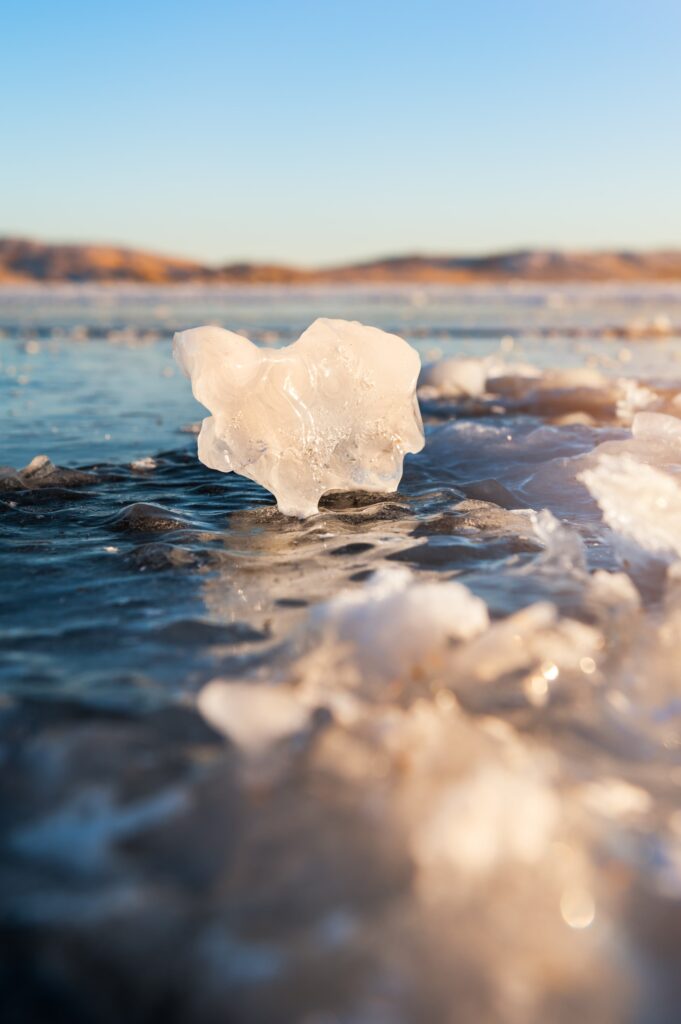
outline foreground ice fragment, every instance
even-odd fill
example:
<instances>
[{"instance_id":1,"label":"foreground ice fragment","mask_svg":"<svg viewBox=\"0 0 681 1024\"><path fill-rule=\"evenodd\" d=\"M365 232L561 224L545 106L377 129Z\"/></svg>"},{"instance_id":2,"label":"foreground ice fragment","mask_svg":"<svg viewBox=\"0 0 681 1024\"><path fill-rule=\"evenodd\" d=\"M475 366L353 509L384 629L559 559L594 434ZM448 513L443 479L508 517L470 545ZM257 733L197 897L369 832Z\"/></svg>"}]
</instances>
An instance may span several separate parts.
<instances>
[{"instance_id":1,"label":"foreground ice fragment","mask_svg":"<svg viewBox=\"0 0 681 1024\"><path fill-rule=\"evenodd\" d=\"M483 875L506 863L515 861L532 865L542 858L559 820L559 802L553 790L531 764L509 765L483 762L464 782L445 787L429 817L415 839L416 861L423 866L447 860L462 873Z\"/></svg>"},{"instance_id":2,"label":"foreground ice fragment","mask_svg":"<svg viewBox=\"0 0 681 1024\"><path fill-rule=\"evenodd\" d=\"M217 327L201 327L174 335L175 358L192 383L193 394L212 414L203 421L198 443L199 458L205 465L222 472L234 471L259 483L275 494L280 512L303 518L317 513L320 496L331 490L395 491L401 478L404 454L420 451L425 441L415 390L420 366L419 356L402 338L362 324L341 320L317 319L293 344L278 350L261 350L244 337Z\"/></svg>"},{"instance_id":3,"label":"foreground ice fragment","mask_svg":"<svg viewBox=\"0 0 681 1024\"><path fill-rule=\"evenodd\" d=\"M204 718L216 729L232 739L240 749L248 753L257 753L303 727L309 715L308 709L297 701L293 692L289 687L213 680L203 688L198 697L198 706Z\"/></svg>"},{"instance_id":4,"label":"foreground ice fragment","mask_svg":"<svg viewBox=\"0 0 681 1024\"><path fill-rule=\"evenodd\" d=\"M443 658L452 643L469 640L488 629L489 619L486 603L457 581L421 581L406 567L387 567L378 571L360 588L345 589L312 611L310 624L317 641L314 656L318 661L323 650L335 661L335 673L343 665L354 665L357 678L365 682L409 677L435 667Z\"/></svg>"},{"instance_id":5,"label":"foreground ice fragment","mask_svg":"<svg viewBox=\"0 0 681 1024\"><path fill-rule=\"evenodd\" d=\"M631 429L633 436L636 440L649 442L654 445L669 445L681 450L681 419L675 416L660 413L643 411L636 414L633 420Z\"/></svg>"},{"instance_id":6,"label":"foreground ice fragment","mask_svg":"<svg viewBox=\"0 0 681 1024\"><path fill-rule=\"evenodd\" d=\"M486 630L466 644L452 650L448 663L448 673L458 691L461 684L477 687L480 683L492 684L515 673L540 671L551 683L562 674L577 671L584 657L596 658L602 644L601 634L596 628L573 619L560 616L555 604L544 601L529 605L505 619L494 623Z\"/></svg>"},{"instance_id":7,"label":"foreground ice fragment","mask_svg":"<svg viewBox=\"0 0 681 1024\"><path fill-rule=\"evenodd\" d=\"M647 465L626 453L619 455L602 454L596 465L579 474L578 479L586 486L598 503L607 524L626 541L649 553L670 561L681 558L681 485L672 475L651 465Z\"/></svg>"},{"instance_id":8,"label":"foreground ice fragment","mask_svg":"<svg viewBox=\"0 0 681 1024\"><path fill-rule=\"evenodd\" d=\"M545 566L550 566L561 572L570 574L586 572L586 550L582 539L575 529L563 523L547 509L543 509L538 512L531 510L528 515L536 536L544 548L544 556L541 562ZM516 514L523 514L525 510L519 510Z\"/></svg>"}]
</instances>

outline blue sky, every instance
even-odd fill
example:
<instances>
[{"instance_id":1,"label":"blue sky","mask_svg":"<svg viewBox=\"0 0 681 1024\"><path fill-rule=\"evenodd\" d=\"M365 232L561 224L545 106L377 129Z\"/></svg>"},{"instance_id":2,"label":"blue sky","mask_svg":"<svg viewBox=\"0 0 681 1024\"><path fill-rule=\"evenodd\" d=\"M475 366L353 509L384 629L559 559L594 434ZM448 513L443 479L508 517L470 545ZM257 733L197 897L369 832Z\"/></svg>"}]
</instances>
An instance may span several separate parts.
<instances>
[{"instance_id":1,"label":"blue sky","mask_svg":"<svg viewBox=\"0 0 681 1024\"><path fill-rule=\"evenodd\" d=\"M0 49L0 231L54 240L103 240L173 252L215 262L250 258L316 264L405 252L479 252L531 245L580 247L681 245L681 5L675 0L413 0L255 0L210 2L4 0Z\"/></svg>"}]
</instances>

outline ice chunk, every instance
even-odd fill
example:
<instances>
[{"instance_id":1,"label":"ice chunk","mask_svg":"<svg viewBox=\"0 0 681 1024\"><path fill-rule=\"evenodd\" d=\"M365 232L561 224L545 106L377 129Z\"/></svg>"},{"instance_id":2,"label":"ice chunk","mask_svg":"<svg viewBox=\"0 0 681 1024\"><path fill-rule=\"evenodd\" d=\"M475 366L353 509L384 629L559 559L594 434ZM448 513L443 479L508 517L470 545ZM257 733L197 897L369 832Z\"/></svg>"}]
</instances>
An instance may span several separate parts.
<instances>
[{"instance_id":1,"label":"ice chunk","mask_svg":"<svg viewBox=\"0 0 681 1024\"><path fill-rule=\"evenodd\" d=\"M474 874L485 874L510 860L532 865L542 858L559 820L559 802L554 792L540 775L530 767L510 769L509 765L483 764L466 782L446 788L430 817L416 836L416 859L421 864L447 860L462 872Z\"/></svg>"},{"instance_id":2,"label":"ice chunk","mask_svg":"<svg viewBox=\"0 0 681 1024\"><path fill-rule=\"evenodd\" d=\"M645 790L616 777L607 777L586 784L582 789L580 795L585 805L591 810L607 818L624 820L638 818L648 813L651 809L653 803L650 794Z\"/></svg>"},{"instance_id":3,"label":"ice chunk","mask_svg":"<svg viewBox=\"0 0 681 1024\"><path fill-rule=\"evenodd\" d=\"M451 642L466 640L476 636L487 628L489 621L486 604L458 582L420 582L408 568L396 567L380 570L361 588L344 590L313 611L312 624L315 635L322 640L315 650L324 650L341 665L349 666L355 671L358 681L404 679L431 671L441 662Z\"/></svg>"},{"instance_id":4,"label":"ice chunk","mask_svg":"<svg viewBox=\"0 0 681 1024\"><path fill-rule=\"evenodd\" d=\"M599 445L592 451L583 455L579 461L579 469L589 470L599 466L605 456L611 457L627 455L640 463L677 474L679 465L679 454L681 450L681 421L678 417L656 412L647 411L636 413L631 426L631 436L618 440L608 440Z\"/></svg>"},{"instance_id":5,"label":"ice chunk","mask_svg":"<svg viewBox=\"0 0 681 1024\"><path fill-rule=\"evenodd\" d=\"M591 366L542 370L530 364L506 361L494 356L481 358L451 358L441 359L424 367L419 382L419 396L425 400L440 398L495 401L507 407L551 417L579 416L585 423L592 419L615 419L628 424L640 410L656 408L660 405L660 396L650 388L627 378L613 379Z\"/></svg>"},{"instance_id":6,"label":"ice chunk","mask_svg":"<svg viewBox=\"0 0 681 1024\"><path fill-rule=\"evenodd\" d=\"M628 575L622 572L610 572L603 570L597 570L590 576L586 599L587 607L598 614L625 615L637 612L640 608L641 602L639 592Z\"/></svg>"},{"instance_id":7,"label":"ice chunk","mask_svg":"<svg viewBox=\"0 0 681 1024\"><path fill-rule=\"evenodd\" d=\"M261 752L274 743L296 732L304 726L309 716L309 709L298 701L293 691L288 687L250 683L228 682L213 680L202 689L197 701L200 712L211 725L229 738L246 753L254 754Z\"/></svg>"},{"instance_id":8,"label":"ice chunk","mask_svg":"<svg viewBox=\"0 0 681 1024\"><path fill-rule=\"evenodd\" d=\"M620 393L616 403L616 414L618 419L624 423L629 423L640 414L640 411L652 406L657 402L657 395L649 388L632 379L623 378L618 382Z\"/></svg>"},{"instance_id":9,"label":"ice chunk","mask_svg":"<svg viewBox=\"0 0 681 1024\"><path fill-rule=\"evenodd\" d=\"M681 450L681 421L678 417L656 412L638 412L634 417L631 428L634 439L673 446Z\"/></svg>"},{"instance_id":10,"label":"ice chunk","mask_svg":"<svg viewBox=\"0 0 681 1024\"><path fill-rule=\"evenodd\" d=\"M519 362L509 363L493 355L481 358L465 357L456 357L440 359L423 367L419 381L419 391L423 398L456 398L461 397L478 398L484 395L486 391L495 391L495 382L508 379L521 381L524 387L529 388L532 382L541 376L541 371L533 366Z\"/></svg>"},{"instance_id":11,"label":"ice chunk","mask_svg":"<svg viewBox=\"0 0 681 1024\"><path fill-rule=\"evenodd\" d=\"M627 453L620 455L603 454L595 466L579 474L578 479L586 486L601 508L606 523L626 540L651 553L668 559L681 558L681 485L673 476L659 469L641 462Z\"/></svg>"},{"instance_id":12,"label":"ice chunk","mask_svg":"<svg viewBox=\"0 0 681 1024\"><path fill-rule=\"evenodd\" d=\"M562 672L575 672L584 657L595 658L602 640L599 630L570 618L560 618L556 607L548 602L540 602L529 606L501 621L494 624L479 636L452 652L449 661L448 673L458 691L459 683L491 683L517 672L539 672L547 682L554 682Z\"/></svg>"},{"instance_id":13,"label":"ice chunk","mask_svg":"<svg viewBox=\"0 0 681 1024\"><path fill-rule=\"evenodd\" d=\"M418 384L428 395L452 397L465 396L478 397L485 392L488 368L486 359L464 358L450 358L437 361L424 367Z\"/></svg>"},{"instance_id":14,"label":"ice chunk","mask_svg":"<svg viewBox=\"0 0 681 1024\"><path fill-rule=\"evenodd\" d=\"M208 466L222 472L234 471L258 482L274 494L281 513L304 518L317 512L320 496L331 490L394 491L401 479L404 454L421 450L425 442L415 389L421 363L418 354L402 338L368 326L342 320L317 319L291 346L277 350L261 350L244 337L217 327L202 327L175 334L174 347L176 359L192 383L193 394L213 414L204 420L198 440L199 459Z\"/></svg>"},{"instance_id":15,"label":"ice chunk","mask_svg":"<svg viewBox=\"0 0 681 1024\"><path fill-rule=\"evenodd\" d=\"M157 468L157 462L152 456L147 456L139 459L135 460L130 464L132 469L136 472L143 472L152 471Z\"/></svg>"},{"instance_id":16,"label":"ice chunk","mask_svg":"<svg viewBox=\"0 0 681 1024\"><path fill-rule=\"evenodd\" d=\"M556 569L567 574L586 572L586 552L583 540L574 528L564 524L546 508L538 512L530 511L528 515L538 539L544 547L543 565L549 564Z\"/></svg>"}]
</instances>

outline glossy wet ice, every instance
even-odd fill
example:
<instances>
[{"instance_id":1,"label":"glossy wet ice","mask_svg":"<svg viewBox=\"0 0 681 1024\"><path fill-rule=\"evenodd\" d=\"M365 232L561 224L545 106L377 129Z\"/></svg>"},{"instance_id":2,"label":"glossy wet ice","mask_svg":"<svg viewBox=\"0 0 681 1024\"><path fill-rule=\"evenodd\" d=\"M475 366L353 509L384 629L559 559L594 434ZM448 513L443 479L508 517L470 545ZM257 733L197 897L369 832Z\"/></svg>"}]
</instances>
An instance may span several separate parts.
<instances>
[{"instance_id":1,"label":"glossy wet ice","mask_svg":"<svg viewBox=\"0 0 681 1024\"><path fill-rule=\"evenodd\" d=\"M681 291L585 289L454 292L243 293L103 291L5 294L0 302L0 462L20 470L42 453L68 473L37 459L25 472L0 474L2 745L2 924L9 964L0 980L8 1005L32 1019L132 1020L405 1021L675 1021L681 920L681 772L677 654L681 640L681 591L674 512L681 453L674 429L681 386ZM243 478L211 472L197 461L193 425L202 415L171 360L173 330L212 319L268 345L287 344L317 314L359 319L406 336L432 368L421 392L428 447L408 460L398 494L327 496L320 515L300 523L280 516L269 494Z\"/></svg>"},{"instance_id":2,"label":"glossy wet ice","mask_svg":"<svg viewBox=\"0 0 681 1024\"><path fill-rule=\"evenodd\" d=\"M293 344L277 349L259 347L243 336L212 325L175 333L173 347L176 362L191 381L192 394L212 414L202 420L197 449L201 463L219 472L235 472L263 486L275 496L279 512L302 519L318 514L321 495L346 490L388 494L394 492L402 479L404 454L422 451L424 435L416 394L421 363L417 353L404 339L356 321L317 318Z\"/></svg>"}]
</instances>

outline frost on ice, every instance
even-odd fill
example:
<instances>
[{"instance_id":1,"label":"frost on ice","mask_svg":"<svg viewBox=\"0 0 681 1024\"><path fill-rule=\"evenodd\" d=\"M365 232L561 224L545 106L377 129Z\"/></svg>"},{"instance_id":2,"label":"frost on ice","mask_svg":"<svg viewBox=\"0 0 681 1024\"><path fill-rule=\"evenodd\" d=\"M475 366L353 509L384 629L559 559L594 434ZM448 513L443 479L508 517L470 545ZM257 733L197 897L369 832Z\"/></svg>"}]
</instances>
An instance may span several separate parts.
<instances>
[{"instance_id":1,"label":"frost on ice","mask_svg":"<svg viewBox=\"0 0 681 1024\"><path fill-rule=\"evenodd\" d=\"M415 390L420 367L419 355L403 339L369 326L342 320L318 319L290 346L277 350L261 350L244 337L217 327L202 327L175 334L174 355L191 382L194 395L212 414L203 421L197 450L202 463L221 472L234 471L259 483L274 494L281 513L304 518L317 512L321 495L334 490L394 491L400 482L404 455L422 450L425 441Z\"/></svg>"}]
</instances>

